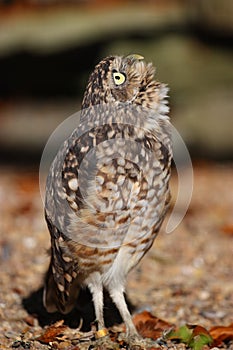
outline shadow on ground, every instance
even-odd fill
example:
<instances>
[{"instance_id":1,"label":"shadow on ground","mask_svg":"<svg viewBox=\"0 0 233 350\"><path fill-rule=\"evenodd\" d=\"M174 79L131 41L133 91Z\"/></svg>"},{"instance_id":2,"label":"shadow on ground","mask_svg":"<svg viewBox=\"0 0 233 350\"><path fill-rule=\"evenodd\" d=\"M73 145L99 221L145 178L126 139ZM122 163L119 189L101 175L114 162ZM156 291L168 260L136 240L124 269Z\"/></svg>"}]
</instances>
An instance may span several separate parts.
<instances>
[{"instance_id":1,"label":"shadow on ground","mask_svg":"<svg viewBox=\"0 0 233 350\"><path fill-rule=\"evenodd\" d=\"M81 330L85 332L86 331L90 330L91 324L95 322L95 316L93 303L91 294L87 288L80 291L79 296L77 300L76 307L69 313L65 315L58 312L52 313L48 313L45 308L43 304L43 286L37 290L33 292L27 297L22 300L23 307L25 308L27 312L37 318L39 323L41 327L52 324L59 320L63 319L65 324L72 328L78 328L82 324ZM104 315L106 327L110 327L115 324L119 324L123 321L115 305L112 301L107 291L104 291ZM132 312L135 308L129 301L126 296L125 296L129 310Z\"/></svg>"}]
</instances>

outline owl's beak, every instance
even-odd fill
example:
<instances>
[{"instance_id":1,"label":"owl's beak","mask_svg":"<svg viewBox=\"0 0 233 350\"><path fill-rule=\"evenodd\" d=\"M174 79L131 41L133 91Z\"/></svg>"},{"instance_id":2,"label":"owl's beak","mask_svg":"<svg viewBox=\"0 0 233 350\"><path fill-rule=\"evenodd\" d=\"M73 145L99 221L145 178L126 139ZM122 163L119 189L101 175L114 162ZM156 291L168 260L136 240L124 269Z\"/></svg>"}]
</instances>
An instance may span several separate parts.
<instances>
[{"instance_id":1,"label":"owl's beak","mask_svg":"<svg viewBox=\"0 0 233 350\"><path fill-rule=\"evenodd\" d=\"M128 59L134 61L139 60L143 60L144 58L144 57L138 54L131 54L125 57Z\"/></svg>"}]
</instances>

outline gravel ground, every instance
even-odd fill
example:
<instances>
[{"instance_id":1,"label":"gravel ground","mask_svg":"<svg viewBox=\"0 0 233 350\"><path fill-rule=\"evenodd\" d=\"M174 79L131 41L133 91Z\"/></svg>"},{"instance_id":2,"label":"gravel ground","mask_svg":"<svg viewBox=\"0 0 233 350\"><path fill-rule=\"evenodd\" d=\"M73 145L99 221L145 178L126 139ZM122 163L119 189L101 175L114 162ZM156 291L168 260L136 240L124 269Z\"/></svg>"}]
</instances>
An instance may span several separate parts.
<instances>
[{"instance_id":1,"label":"gravel ground","mask_svg":"<svg viewBox=\"0 0 233 350\"><path fill-rule=\"evenodd\" d=\"M129 299L135 307L135 312L147 309L154 315L177 326L184 324L198 324L209 329L216 325L227 326L233 322L233 216L233 193L232 189L233 173L233 165L229 164L202 163L198 162L194 167L194 188L191 204L187 214L182 222L174 232L167 234L162 230L150 251L135 270L129 276L127 287L127 294ZM53 316L48 315L42 308L41 297L41 289L45 272L49 261L47 251L49 247L49 236L43 217L43 207L38 186L38 175L36 171L30 170L19 172L15 169L9 168L0 168L0 212L1 216L0 243L1 282L0 299L0 349L16 348L45 349L57 348L62 349L81 349L78 344L74 347L69 347L69 342L64 341L57 344L44 345L35 339L43 333L45 326L59 319L59 315ZM172 181L172 190L176 193L176 175ZM233 349L233 343L228 343L225 348ZM183 344L174 346L175 349L184 348ZM69 325L76 326L80 323L77 318L77 322ZM113 317L110 308L108 318ZM90 314L92 309L89 304ZM88 325L84 323L84 329Z\"/></svg>"}]
</instances>

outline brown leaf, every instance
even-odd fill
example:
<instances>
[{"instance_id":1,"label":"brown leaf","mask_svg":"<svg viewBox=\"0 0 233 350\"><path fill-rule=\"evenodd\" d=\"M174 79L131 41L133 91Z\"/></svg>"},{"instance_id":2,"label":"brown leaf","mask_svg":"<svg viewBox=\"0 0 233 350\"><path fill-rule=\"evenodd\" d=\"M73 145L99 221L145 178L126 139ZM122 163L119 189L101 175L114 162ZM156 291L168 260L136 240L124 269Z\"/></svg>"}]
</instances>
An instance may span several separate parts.
<instances>
[{"instance_id":1,"label":"brown leaf","mask_svg":"<svg viewBox=\"0 0 233 350\"><path fill-rule=\"evenodd\" d=\"M233 235L233 224L228 224L230 225L225 225L221 227L222 232L229 235Z\"/></svg>"},{"instance_id":2,"label":"brown leaf","mask_svg":"<svg viewBox=\"0 0 233 350\"><path fill-rule=\"evenodd\" d=\"M144 311L141 313L137 314L133 317L133 321L140 335L144 337L155 339L161 337L164 331L172 327L172 324L169 323L158 318L154 316L149 312L148 311Z\"/></svg>"},{"instance_id":3,"label":"brown leaf","mask_svg":"<svg viewBox=\"0 0 233 350\"><path fill-rule=\"evenodd\" d=\"M233 340L233 322L231 325L227 326L216 326L212 328L211 328L209 332L212 337L214 340L214 346L218 346L219 345L223 342L227 342L228 341Z\"/></svg>"},{"instance_id":4,"label":"brown leaf","mask_svg":"<svg viewBox=\"0 0 233 350\"><path fill-rule=\"evenodd\" d=\"M200 334L204 334L208 336L210 336L210 334L207 330L207 329L199 325L194 325L192 326L188 325L188 328L193 330L193 336L200 335Z\"/></svg>"},{"instance_id":5,"label":"brown leaf","mask_svg":"<svg viewBox=\"0 0 233 350\"><path fill-rule=\"evenodd\" d=\"M57 340L57 337L63 333L68 327L64 325L63 326L64 320L61 320L50 326L46 329L42 335L37 338L40 342L47 344L56 340Z\"/></svg>"}]
</instances>

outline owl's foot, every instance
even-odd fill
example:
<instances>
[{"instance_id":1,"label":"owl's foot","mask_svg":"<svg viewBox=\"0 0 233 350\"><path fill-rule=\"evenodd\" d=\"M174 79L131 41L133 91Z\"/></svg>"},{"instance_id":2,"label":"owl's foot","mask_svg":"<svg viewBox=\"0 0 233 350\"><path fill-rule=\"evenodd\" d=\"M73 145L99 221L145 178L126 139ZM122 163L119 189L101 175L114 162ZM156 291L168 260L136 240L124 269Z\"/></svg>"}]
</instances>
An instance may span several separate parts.
<instances>
[{"instance_id":1,"label":"owl's foot","mask_svg":"<svg viewBox=\"0 0 233 350\"><path fill-rule=\"evenodd\" d=\"M135 350L160 348L160 347L159 343L155 340L148 338L144 338L139 335L140 334L136 334L129 336L128 336L125 334L121 334L118 338L118 340L123 341L129 346L129 349Z\"/></svg>"},{"instance_id":2,"label":"owl's foot","mask_svg":"<svg viewBox=\"0 0 233 350\"><path fill-rule=\"evenodd\" d=\"M105 350L119 350L119 345L111 340L111 339L106 328L102 328L95 333L95 337L96 339L94 340L89 348L89 349L96 350L104 349Z\"/></svg>"},{"instance_id":3,"label":"owl's foot","mask_svg":"<svg viewBox=\"0 0 233 350\"><path fill-rule=\"evenodd\" d=\"M89 348L89 349L94 350L98 350L102 349L107 350L119 350L119 344L116 343L111 340L109 335L107 335L93 341Z\"/></svg>"}]
</instances>

